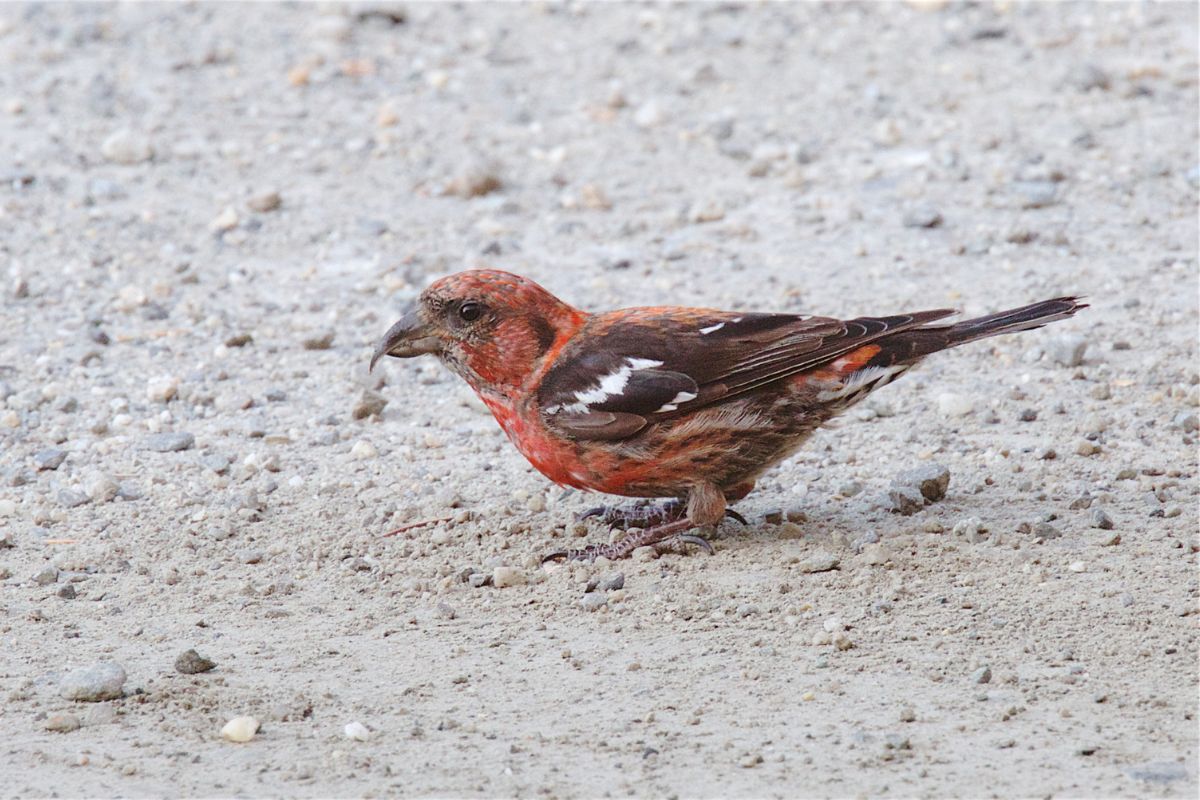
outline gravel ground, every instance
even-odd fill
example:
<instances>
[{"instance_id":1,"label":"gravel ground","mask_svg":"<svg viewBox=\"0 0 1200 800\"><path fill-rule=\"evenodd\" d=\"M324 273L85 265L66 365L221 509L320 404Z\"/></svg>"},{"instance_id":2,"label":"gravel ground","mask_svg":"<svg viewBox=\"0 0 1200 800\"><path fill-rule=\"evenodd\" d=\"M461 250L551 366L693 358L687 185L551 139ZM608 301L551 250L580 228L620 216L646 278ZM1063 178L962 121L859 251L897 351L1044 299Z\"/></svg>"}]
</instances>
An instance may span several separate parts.
<instances>
[{"instance_id":1,"label":"gravel ground","mask_svg":"<svg viewBox=\"0 0 1200 800\"><path fill-rule=\"evenodd\" d=\"M1197 796L1197 309L1197 10L1195 4L888 4L884 5L0 5L0 676L3 795L839 796L854 795ZM368 377L370 347L405 303L436 275L483 264L520 271L583 308L665 303L855 315L953 305L978 314L1067 292L1086 294L1093 307L1062 324L945 353L820 433L738 506L752 524L722 526L713 557L671 555L541 572L542 553L606 535L572 520L597 499L553 488L516 453L465 386L430 361L390 362ZM945 498L892 511L894 483L949 473ZM387 529L427 518L444 521L388 539Z\"/></svg>"}]
</instances>

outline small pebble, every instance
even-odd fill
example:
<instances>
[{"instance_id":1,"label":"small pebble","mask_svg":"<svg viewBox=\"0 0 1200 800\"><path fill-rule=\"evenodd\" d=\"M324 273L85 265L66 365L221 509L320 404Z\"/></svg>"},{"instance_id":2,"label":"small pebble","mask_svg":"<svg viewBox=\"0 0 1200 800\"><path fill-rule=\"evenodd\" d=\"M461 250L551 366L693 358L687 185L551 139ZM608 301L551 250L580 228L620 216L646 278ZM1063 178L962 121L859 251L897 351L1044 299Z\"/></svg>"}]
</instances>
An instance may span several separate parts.
<instances>
[{"instance_id":1,"label":"small pebble","mask_svg":"<svg viewBox=\"0 0 1200 800\"><path fill-rule=\"evenodd\" d=\"M144 449L162 453L183 451L192 448L196 441L192 434L185 432L168 432L149 436L144 441Z\"/></svg>"},{"instance_id":2,"label":"small pebble","mask_svg":"<svg viewBox=\"0 0 1200 800\"><path fill-rule=\"evenodd\" d=\"M356 721L347 724L344 728L344 734L347 739L359 742L365 742L369 740L371 734L367 727Z\"/></svg>"},{"instance_id":3,"label":"small pebble","mask_svg":"<svg viewBox=\"0 0 1200 800\"><path fill-rule=\"evenodd\" d=\"M904 227L913 228L924 228L929 229L939 227L943 222L943 216L939 211L931 207L920 207L911 209L904 214L902 222Z\"/></svg>"},{"instance_id":4,"label":"small pebble","mask_svg":"<svg viewBox=\"0 0 1200 800\"><path fill-rule=\"evenodd\" d=\"M57 582L59 575L59 570L53 566L46 566L33 575L33 580L36 585L43 586L49 585Z\"/></svg>"},{"instance_id":5,"label":"small pebble","mask_svg":"<svg viewBox=\"0 0 1200 800\"><path fill-rule=\"evenodd\" d=\"M166 403L177 396L180 383L179 378L172 376L161 376L148 380L146 388L146 397L150 402Z\"/></svg>"},{"instance_id":6,"label":"small pebble","mask_svg":"<svg viewBox=\"0 0 1200 800\"><path fill-rule=\"evenodd\" d=\"M1091 527L1103 530L1110 530L1114 528L1114 523L1109 514L1101 508L1094 508L1090 515L1090 523Z\"/></svg>"},{"instance_id":7,"label":"small pebble","mask_svg":"<svg viewBox=\"0 0 1200 800\"><path fill-rule=\"evenodd\" d=\"M1051 360L1060 365L1068 367L1075 367L1082 364L1089 342L1085 337L1077 334L1066 334L1050 338L1046 345L1046 351Z\"/></svg>"},{"instance_id":8,"label":"small pebble","mask_svg":"<svg viewBox=\"0 0 1200 800\"><path fill-rule=\"evenodd\" d=\"M282 204L282 197L277 191L269 191L253 195L246 201L246 205L250 210L261 213L267 213L279 209Z\"/></svg>"},{"instance_id":9,"label":"small pebble","mask_svg":"<svg viewBox=\"0 0 1200 800\"><path fill-rule=\"evenodd\" d=\"M378 456L378 451L372 443L366 440L358 440L352 447L350 451L350 456L356 460L366 460L374 458Z\"/></svg>"},{"instance_id":10,"label":"small pebble","mask_svg":"<svg viewBox=\"0 0 1200 800\"><path fill-rule=\"evenodd\" d=\"M1056 184L1050 181L1016 181L1012 186L1020 201L1021 207L1025 209L1039 209L1055 204L1058 199L1058 188Z\"/></svg>"},{"instance_id":11,"label":"small pebble","mask_svg":"<svg viewBox=\"0 0 1200 800\"><path fill-rule=\"evenodd\" d=\"M492 584L497 588L507 588L526 584L527 580L525 573L515 568L506 566L499 566L493 569L492 578Z\"/></svg>"},{"instance_id":12,"label":"small pebble","mask_svg":"<svg viewBox=\"0 0 1200 800\"><path fill-rule=\"evenodd\" d=\"M579 602L580 606L586 611L590 612L594 612L607 605L607 598L605 594L597 592L586 594Z\"/></svg>"},{"instance_id":13,"label":"small pebble","mask_svg":"<svg viewBox=\"0 0 1200 800\"><path fill-rule=\"evenodd\" d=\"M1174 426L1181 429L1186 432L1192 432L1200 429L1200 416L1196 412L1186 411L1181 411L1174 417L1173 422Z\"/></svg>"},{"instance_id":14,"label":"small pebble","mask_svg":"<svg viewBox=\"0 0 1200 800\"><path fill-rule=\"evenodd\" d=\"M1046 540L1062 538L1063 534L1062 531L1047 522L1038 522L1032 526L1032 534L1036 537Z\"/></svg>"},{"instance_id":15,"label":"small pebble","mask_svg":"<svg viewBox=\"0 0 1200 800\"><path fill-rule=\"evenodd\" d=\"M471 198L483 196L499 190L504 185L495 166L479 161L475 161L464 165L447 184L445 188L445 193L463 198Z\"/></svg>"},{"instance_id":16,"label":"small pebble","mask_svg":"<svg viewBox=\"0 0 1200 800\"><path fill-rule=\"evenodd\" d=\"M976 517L969 517L958 521L952 528L952 535L966 538L969 543L976 544L985 541L988 537L986 528L980 519Z\"/></svg>"},{"instance_id":17,"label":"small pebble","mask_svg":"<svg viewBox=\"0 0 1200 800\"><path fill-rule=\"evenodd\" d=\"M108 474L101 472L94 472L84 481L84 489L88 497L95 503L105 503L114 499L119 492L120 487L117 481Z\"/></svg>"},{"instance_id":18,"label":"small pebble","mask_svg":"<svg viewBox=\"0 0 1200 800\"><path fill-rule=\"evenodd\" d=\"M215 668L216 662L198 654L196 650L190 649L180 654L176 659L174 663L174 667L176 671L182 674L188 675L204 673L210 671Z\"/></svg>"},{"instance_id":19,"label":"small pebble","mask_svg":"<svg viewBox=\"0 0 1200 800\"><path fill-rule=\"evenodd\" d=\"M332 346L335 336L334 331L323 331L311 336L307 337L302 340L302 345L306 350L315 351L320 351L329 350Z\"/></svg>"},{"instance_id":20,"label":"small pebble","mask_svg":"<svg viewBox=\"0 0 1200 800\"><path fill-rule=\"evenodd\" d=\"M373 416L380 416L388 403L387 399L382 395L369 389L364 389L358 401L352 410L352 419L361 420Z\"/></svg>"},{"instance_id":21,"label":"small pebble","mask_svg":"<svg viewBox=\"0 0 1200 800\"><path fill-rule=\"evenodd\" d=\"M223 233L234 229L239 223L239 218L236 211L233 207L225 207L209 224L209 229L216 233Z\"/></svg>"},{"instance_id":22,"label":"small pebble","mask_svg":"<svg viewBox=\"0 0 1200 800\"><path fill-rule=\"evenodd\" d=\"M986 684L990 682L992 678L992 672L989 665L985 665L972 672L970 679L973 684Z\"/></svg>"},{"instance_id":23,"label":"small pebble","mask_svg":"<svg viewBox=\"0 0 1200 800\"><path fill-rule=\"evenodd\" d=\"M839 563L839 558L835 555L826 551L819 551L801 561L797 565L801 572L806 573L817 573L829 571L838 567Z\"/></svg>"},{"instance_id":24,"label":"small pebble","mask_svg":"<svg viewBox=\"0 0 1200 800\"><path fill-rule=\"evenodd\" d=\"M940 413L944 416L954 418L969 415L974 409L974 401L970 398L959 394L946 392L938 395L937 402Z\"/></svg>"},{"instance_id":25,"label":"small pebble","mask_svg":"<svg viewBox=\"0 0 1200 800\"><path fill-rule=\"evenodd\" d=\"M251 741L259 730L260 725L258 720L253 717L245 716L240 716L231 719L221 728L220 735L230 742L243 743Z\"/></svg>"},{"instance_id":26,"label":"small pebble","mask_svg":"<svg viewBox=\"0 0 1200 800\"><path fill-rule=\"evenodd\" d=\"M82 724L76 715L68 713L59 713L51 716L47 719L44 725L45 729L52 732L63 733L68 733L73 732L79 729Z\"/></svg>"},{"instance_id":27,"label":"small pebble","mask_svg":"<svg viewBox=\"0 0 1200 800\"><path fill-rule=\"evenodd\" d=\"M598 587L601 591L615 591L623 588L625 583L625 573L617 571L606 575L599 580Z\"/></svg>"},{"instance_id":28,"label":"small pebble","mask_svg":"<svg viewBox=\"0 0 1200 800\"><path fill-rule=\"evenodd\" d=\"M45 449L35 453L33 458L35 466L39 471L50 471L57 470L67 457L67 451L59 449Z\"/></svg>"},{"instance_id":29,"label":"small pebble","mask_svg":"<svg viewBox=\"0 0 1200 800\"><path fill-rule=\"evenodd\" d=\"M116 662L101 662L91 666L69 672L60 680L59 689L61 696L69 700L92 702L115 699L122 696L126 675L124 668Z\"/></svg>"},{"instance_id":30,"label":"small pebble","mask_svg":"<svg viewBox=\"0 0 1200 800\"><path fill-rule=\"evenodd\" d=\"M111 162L123 165L133 165L148 161L154 157L154 148L147 137L127 129L120 129L109 135L101 145L101 155Z\"/></svg>"},{"instance_id":31,"label":"small pebble","mask_svg":"<svg viewBox=\"0 0 1200 800\"><path fill-rule=\"evenodd\" d=\"M894 484L912 486L918 489L925 502L932 503L942 500L945 496L950 482L951 476L949 468L944 465L934 463L912 469L899 473L894 480Z\"/></svg>"},{"instance_id":32,"label":"small pebble","mask_svg":"<svg viewBox=\"0 0 1200 800\"><path fill-rule=\"evenodd\" d=\"M1082 561L1074 561L1069 566L1069 570L1073 572L1080 573L1085 572L1087 568L1086 564Z\"/></svg>"}]
</instances>

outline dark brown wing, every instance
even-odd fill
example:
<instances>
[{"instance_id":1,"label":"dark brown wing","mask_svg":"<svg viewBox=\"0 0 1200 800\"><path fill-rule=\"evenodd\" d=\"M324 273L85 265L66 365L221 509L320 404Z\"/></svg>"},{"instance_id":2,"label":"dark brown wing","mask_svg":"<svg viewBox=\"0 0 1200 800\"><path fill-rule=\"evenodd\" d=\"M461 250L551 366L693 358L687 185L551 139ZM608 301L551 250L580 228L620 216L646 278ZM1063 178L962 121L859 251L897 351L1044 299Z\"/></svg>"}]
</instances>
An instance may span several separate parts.
<instances>
[{"instance_id":1,"label":"dark brown wing","mask_svg":"<svg viewBox=\"0 0 1200 800\"><path fill-rule=\"evenodd\" d=\"M561 353L555 366L545 375L537 398L546 422L564 434L579 439L620 439L633 435L652 422L682 415L820 366L882 336L917 327L955 312L946 309L899 316L848 320L781 314L743 314L702 309L649 308L624 310L596 316Z\"/></svg>"}]
</instances>

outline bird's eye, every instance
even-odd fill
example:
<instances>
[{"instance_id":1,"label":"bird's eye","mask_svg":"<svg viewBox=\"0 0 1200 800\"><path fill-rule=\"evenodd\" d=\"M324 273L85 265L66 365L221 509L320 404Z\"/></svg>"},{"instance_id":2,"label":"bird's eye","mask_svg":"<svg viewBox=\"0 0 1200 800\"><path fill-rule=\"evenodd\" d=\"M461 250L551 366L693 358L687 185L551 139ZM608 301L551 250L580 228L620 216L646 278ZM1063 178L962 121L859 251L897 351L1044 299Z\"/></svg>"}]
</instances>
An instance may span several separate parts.
<instances>
[{"instance_id":1,"label":"bird's eye","mask_svg":"<svg viewBox=\"0 0 1200 800\"><path fill-rule=\"evenodd\" d=\"M458 315L463 321L470 322L476 321L482 314L482 306L478 302L464 302L459 308Z\"/></svg>"}]
</instances>

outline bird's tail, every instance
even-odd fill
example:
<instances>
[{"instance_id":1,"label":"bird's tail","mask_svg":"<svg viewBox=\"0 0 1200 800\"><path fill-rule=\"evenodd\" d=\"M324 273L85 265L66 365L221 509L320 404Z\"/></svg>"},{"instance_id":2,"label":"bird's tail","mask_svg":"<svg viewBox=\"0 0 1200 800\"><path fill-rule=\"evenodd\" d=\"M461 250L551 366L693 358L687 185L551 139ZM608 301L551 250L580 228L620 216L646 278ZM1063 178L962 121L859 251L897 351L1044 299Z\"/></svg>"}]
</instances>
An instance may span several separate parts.
<instances>
[{"instance_id":1,"label":"bird's tail","mask_svg":"<svg viewBox=\"0 0 1200 800\"><path fill-rule=\"evenodd\" d=\"M899 332L878 341L882 351L870 361L872 366L910 364L931 353L993 336L1035 329L1050 323L1068 318L1087 306L1076 297L1064 296L956 323L924 326Z\"/></svg>"},{"instance_id":2,"label":"bird's tail","mask_svg":"<svg viewBox=\"0 0 1200 800\"><path fill-rule=\"evenodd\" d=\"M1088 307L1076 297L1066 296L1043 301L1025 306L945 326L945 332L948 336L948 346L954 346L993 336L1039 328L1047 324L1069 318L1079 310Z\"/></svg>"}]
</instances>

